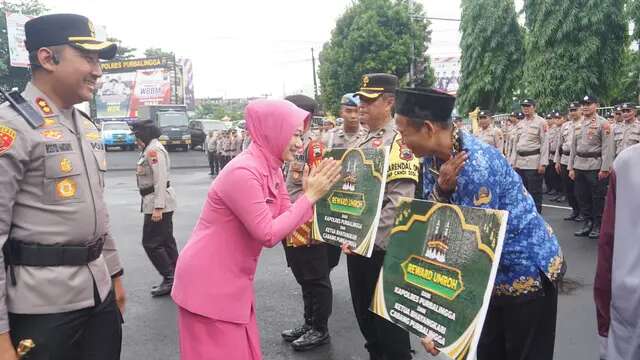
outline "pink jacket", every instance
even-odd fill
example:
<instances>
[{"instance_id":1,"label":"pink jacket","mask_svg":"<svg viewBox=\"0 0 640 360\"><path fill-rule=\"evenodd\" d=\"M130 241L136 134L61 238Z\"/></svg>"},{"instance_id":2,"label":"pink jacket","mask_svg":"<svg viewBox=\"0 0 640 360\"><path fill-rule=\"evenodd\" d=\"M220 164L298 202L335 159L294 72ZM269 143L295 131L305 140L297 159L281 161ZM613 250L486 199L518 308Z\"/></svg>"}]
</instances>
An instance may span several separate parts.
<instances>
[{"instance_id":1,"label":"pink jacket","mask_svg":"<svg viewBox=\"0 0 640 360\"><path fill-rule=\"evenodd\" d=\"M309 114L286 101L274 100L260 100L249 103L245 112L247 127L253 141L248 149L230 162L211 185L200 217L189 241L180 254L176 269L172 297L177 304L188 311L214 319L243 324L248 323L254 299L253 281L259 256L263 247L273 247L296 228L312 216L312 204L306 196L301 196L295 203L291 204L281 170L283 152L296 130L301 127Z\"/></svg>"}]
</instances>

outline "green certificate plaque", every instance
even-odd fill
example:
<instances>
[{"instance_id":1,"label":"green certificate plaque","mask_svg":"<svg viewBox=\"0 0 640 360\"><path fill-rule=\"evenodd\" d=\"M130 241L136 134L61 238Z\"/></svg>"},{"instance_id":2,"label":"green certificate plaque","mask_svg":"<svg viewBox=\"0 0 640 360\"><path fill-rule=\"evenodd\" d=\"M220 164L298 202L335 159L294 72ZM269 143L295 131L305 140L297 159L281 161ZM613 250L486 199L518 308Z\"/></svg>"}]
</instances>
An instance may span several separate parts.
<instances>
[{"instance_id":1,"label":"green certificate plaque","mask_svg":"<svg viewBox=\"0 0 640 360\"><path fill-rule=\"evenodd\" d=\"M333 245L340 246L345 243L351 246L357 254L370 257L373 249L383 200L388 164L388 152L387 148L369 149L350 148L352 149L332 149L324 153L323 158L342 159L342 177L323 198L316 202L314 209L313 228L313 238Z\"/></svg>"},{"instance_id":2,"label":"green certificate plaque","mask_svg":"<svg viewBox=\"0 0 640 360\"><path fill-rule=\"evenodd\" d=\"M496 210L465 207L419 200L403 199L398 209L389 245L370 309L375 313L420 337L430 336L438 348L451 358L456 360L475 359L476 349L488 307L499 262L509 212Z\"/></svg>"}]
</instances>

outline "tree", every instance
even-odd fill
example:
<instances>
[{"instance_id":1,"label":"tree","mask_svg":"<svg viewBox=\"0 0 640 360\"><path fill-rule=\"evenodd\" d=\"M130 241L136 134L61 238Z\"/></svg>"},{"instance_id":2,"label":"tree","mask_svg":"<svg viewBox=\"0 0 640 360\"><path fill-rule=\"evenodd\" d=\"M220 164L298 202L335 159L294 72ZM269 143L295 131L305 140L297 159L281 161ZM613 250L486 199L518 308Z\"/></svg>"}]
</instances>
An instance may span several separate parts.
<instances>
[{"instance_id":1,"label":"tree","mask_svg":"<svg viewBox=\"0 0 640 360\"><path fill-rule=\"evenodd\" d=\"M24 1L14 2L7 1L0 3L0 86L6 89L17 88L23 90L30 78L30 70L26 68L10 67L10 59L6 19L6 12L18 12L23 14L37 16L49 10L37 0L22 0Z\"/></svg>"},{"instance_id":2,"label":"tree","mask_svg":"<svg viewBox=\"0 0 640 360\"><path fill-rule=\"evenodd\" d=\"M367 73L382 72L395 74L406 83L410 79L405 79L411 68L411 54L414 54L417 72L414 81L417 85L429 86L434 80L433 71L425 54L430 40L429 23L421 5L409 0L356 0L337 21L329 42L325 43L319 57L319 67L318 76L320 80L321 99L326 111L336 114L339 108L339 99L344 94L358 89L362 75Z\"/></svg>"},{"instance_id":3,"label":"tree","mask_svg":"<svg viewBox=\"0 0 640 360\"><path fill-rule=\"evenodd\" d=\"M541 108L562 107L572 100L580 99L586 94L592 94L602 99L604 103L611 100L610 96L622 64L627 28L627 23L624 14L624 0L577 0L567 1L545 0L533 0L525 2L525 12L531 13L527 17L527 27L529 32L525 42L526 56L524 71L524 81L526 96L537 99Z\"/></svg>"},{"instance_id":4,"label":"tree","mask_svg":"<svg viewBox=\"0 0 640 360\"><path fill-rule=\"evenodd\" d=\"M499 109L506 110L511 104L515 88L522 78L523 50L524 52L522 30L518 22L514 4L512 0L462 0L462 8L461 29L462 33L461 42L461 81L458 93L457 105L459 113L466 113L477 107L494 111Z\"/></svg>"},{"instance_id":5,"label":"tree","mask_svg":"<svg viewBox=\"0 0 640 360\"><path fill-rule=\"evenodd\" d=\"M130 59L135 57L135 53L137 49L128 47L122 44L122 41L116 38L110 37L111 38L107 38L107 41L117 44L118 46L117 52L113 60L123 60Z\"/></svg>"},{"instance_id":6,"label":"tree","mask_svg":"<svg viewBox=\"0 0 640 360\"><path fill-rule=\"evenodd\" d=\"M156 57L161 57L165 58L174 59L176 55L172 52L165 51L160 48L149 48L145 50L144 55L149 58Z\"/></svg>"}]
</instances>

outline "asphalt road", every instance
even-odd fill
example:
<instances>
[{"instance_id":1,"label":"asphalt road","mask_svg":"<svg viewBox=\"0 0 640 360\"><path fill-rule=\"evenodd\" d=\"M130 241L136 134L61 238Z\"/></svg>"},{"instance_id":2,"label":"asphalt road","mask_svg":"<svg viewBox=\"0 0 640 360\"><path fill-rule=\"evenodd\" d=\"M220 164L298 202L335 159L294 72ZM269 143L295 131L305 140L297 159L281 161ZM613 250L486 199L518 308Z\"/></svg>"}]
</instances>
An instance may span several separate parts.
<instances>
[{"instance_id":1,"label":"asphalt road","mask_svg":"<svg viewBox=\"0 0 640 360\"><path fill-rule=\"evenodd\" d=\"M171 163L171 167L175 169L182 168L208 168L208 161L204 152L200 150L191 150L187 152L179 150L170 152ZM126 151L119 148L112 148L107 153L107 161L109 170L134 170L140 154L140 150L130 151Z\"/></svg>"},{"instance_id":2,"label":"asphalt road","mask_svg":"<svg viewBox=\"0 0 640 360\"><path fill-rule=\"evenodd\" d=\"M135 187L135 177L132 171L114 171L107 174L107 195L112 227L125 268L124 283L129 297L125 317L122 360L158 360L179 359L175 306L169 297L154 299L149 296L150 287L159 282L160 278L146 257L141 244L142 216L139 212L139 196ZM264 360L367 360L360 333L352 309L346 273L346 262L344 257L332 274L334 293L334 307L329 326L332 336L332 343L306 353L296 353L280 337L279 332L301 322L302 306L300 290L286 265L282 248L278 246L262 252L255 280L257 317L259 322ZM594 304L592 298L593 277L595 272L596 244L594 240L572 237L577 225L561 220L569 211L561 208L545 207L543 213L558 235L568 262L568 282L559 300L555 359L597 359L597 342ZM177 169L172 172L171 181L177 192L179 207L174 218L174 233L180 248L184 246L199 215L211 179L207 174L207 169ZM124 164L137 158L136 152L124 153L109 152L110 163ZM195 155L205 157L201 152L191 152L187 154L172 153L172 161L174 165L190 161L199 161ZM429 359L428 355L418 346L415 336L413 340L417 353L415 359Z\"/></svg>"}]
</instances>

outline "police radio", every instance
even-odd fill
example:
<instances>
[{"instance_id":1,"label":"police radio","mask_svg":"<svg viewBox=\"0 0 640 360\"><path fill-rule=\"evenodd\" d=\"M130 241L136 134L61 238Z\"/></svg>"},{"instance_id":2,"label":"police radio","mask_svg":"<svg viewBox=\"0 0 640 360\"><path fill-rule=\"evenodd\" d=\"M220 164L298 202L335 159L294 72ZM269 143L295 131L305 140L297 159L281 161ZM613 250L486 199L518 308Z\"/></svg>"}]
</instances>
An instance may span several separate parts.
<instances>
[{"instance_id":1,"label":"police radio","mask_svg":"<svg viewBox=\"0 0 640 360\"><path fill-rule=\"evenodd\" d=\"M42 117L24 98L18 91L14 90L7 93L3 90L0 89L0 93L5 100L9 102L14 110L19 113L32 128L35 129L39 127L44 123L44 119Z\"/></svg>"}]
</instances>

